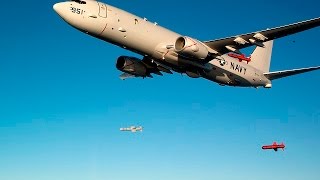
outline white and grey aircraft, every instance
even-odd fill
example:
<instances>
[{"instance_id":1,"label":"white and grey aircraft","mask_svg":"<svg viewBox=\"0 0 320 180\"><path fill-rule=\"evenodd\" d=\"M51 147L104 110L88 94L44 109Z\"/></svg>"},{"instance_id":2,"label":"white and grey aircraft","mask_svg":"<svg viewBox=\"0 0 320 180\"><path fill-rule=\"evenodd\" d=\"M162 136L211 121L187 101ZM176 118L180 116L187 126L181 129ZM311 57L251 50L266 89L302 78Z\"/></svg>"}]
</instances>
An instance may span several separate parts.
<instances>
[{"instance_id":1,"label":"white and grey aircraft","mask_svg":"<svg viewBox=\"0 0 320 180\"><path fill-rule=\"evenodd\" d=\"M129 126L131 127L124 128L120 128L120 131L129 131L133 132L133 133L138 131L142 132L143 128L142 126Z\"/></svg>"},{"instance_id":2,"label":"white and grey aircraft","mask_svg":"<svg viewBox=\"0 0 320 180\"><path fill-rule=\"evenodd\" d=\"M220 84L224 85L246 87L259 87L272 88L271 81L277 79L318 69L320 66L282 71L269 72L273 44L273 40L279 38L313 28L320 26L320 17L313 19L279 27L225 38L207 41L202 41L186 36L181 35L160 26L155 23L148 22L146 18L141 18L125 11L107 4L93 0L74 0L54 4L53 8L63 20L75 28L85 33L105 41L137 53L143 56L141 60L135 57L121 56L117 59L116 68L125 73L120 76L121 80L130 77L152 77L152 74L162 75L162 72L169 73L173 71L180 73L184 73L193 78L197 78L202 77ZM251 46L256 46L250 57L245 57L239 50Z\"/></svg>"}]
</instances>

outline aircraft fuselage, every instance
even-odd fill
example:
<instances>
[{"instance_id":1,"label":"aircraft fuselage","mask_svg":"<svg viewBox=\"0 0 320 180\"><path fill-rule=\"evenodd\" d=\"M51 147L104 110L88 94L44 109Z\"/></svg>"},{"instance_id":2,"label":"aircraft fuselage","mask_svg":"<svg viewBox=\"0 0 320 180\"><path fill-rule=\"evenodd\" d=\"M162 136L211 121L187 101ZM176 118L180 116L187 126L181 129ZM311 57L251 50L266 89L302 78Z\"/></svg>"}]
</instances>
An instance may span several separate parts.
<instances>
[{"instance_id":1,"label":"aircraft fuselage","mask_svg":"<svg viewBox=\"0 0 320 180\"><path fill-rule=\"evenodd\" d=\"M220 56L203 65L181 56L172 49L172 47L176 41L181 35L160 26L156 23L150 23L147 19L139 17L118 8L96 1L82 1L86 3L79 3L72 1L68 1L55 4L54 9L68 24L85 33L100 39L137 53L145 57L149 58L158 63L171 68L175 71L179 72L186 73L191 77L203 77L223 85L240 86L251 86L255 87L271 85L271 82L264 76L262 72L256 69L245 62L239 62L238 59L225 55Z\"/></svg>"}]
</instances>

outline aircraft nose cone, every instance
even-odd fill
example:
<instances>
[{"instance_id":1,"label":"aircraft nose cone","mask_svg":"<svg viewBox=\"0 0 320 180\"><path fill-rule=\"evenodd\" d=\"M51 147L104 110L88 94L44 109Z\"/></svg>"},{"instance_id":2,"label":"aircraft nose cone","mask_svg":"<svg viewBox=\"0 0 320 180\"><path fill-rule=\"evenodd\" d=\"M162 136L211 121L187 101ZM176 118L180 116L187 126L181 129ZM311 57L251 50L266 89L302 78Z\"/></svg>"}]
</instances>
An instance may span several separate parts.
<instances>
[{"instance_id":1,"label":"aircraft nose cone","mask_svg":"<svg viewBox=\"0 0 320 180\"><path fill-rule=\"evenodd\" d=\"M53 8L56 13L60 15L61 13L61 8L62 10L61 5L61 3L57 3L53 5Z\"/></svg>"}]
</instances>

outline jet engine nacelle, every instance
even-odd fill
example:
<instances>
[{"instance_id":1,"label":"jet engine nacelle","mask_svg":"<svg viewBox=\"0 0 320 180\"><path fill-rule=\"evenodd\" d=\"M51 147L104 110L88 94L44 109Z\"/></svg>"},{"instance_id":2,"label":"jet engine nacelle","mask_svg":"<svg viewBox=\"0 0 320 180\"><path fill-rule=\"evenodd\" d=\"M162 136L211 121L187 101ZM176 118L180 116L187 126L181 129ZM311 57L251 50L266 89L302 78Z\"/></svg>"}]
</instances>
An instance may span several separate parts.
<instances>
[{"instance_id":1,"label":"jet engine nacelle","mask_svg":"<svg viewBox=\"0 0 320 180\"><path fill-rule=\"evenodd\" d=\"M137 76L141 77L145 77L149 75L149 74L147 71L147 70L146 66L142 63L140 59L133 57L124 56L120 56L117 60L116 64L116 68L121 71L127 73Z\"/></svg>"},{"instance_id":2,"label":"jet engine nacelle","mask_svg":"<svg viewBox=\"0 0 320 180\"><path fill-rule=\"evenodd\" d=\"M205 45L201 42L199 41L186 36L182 36L178 38L177 39L174 46L176 52L182 55L189 57L189 58L204 59L208 56L209 52Z\"/></svg>"}]
</instances>

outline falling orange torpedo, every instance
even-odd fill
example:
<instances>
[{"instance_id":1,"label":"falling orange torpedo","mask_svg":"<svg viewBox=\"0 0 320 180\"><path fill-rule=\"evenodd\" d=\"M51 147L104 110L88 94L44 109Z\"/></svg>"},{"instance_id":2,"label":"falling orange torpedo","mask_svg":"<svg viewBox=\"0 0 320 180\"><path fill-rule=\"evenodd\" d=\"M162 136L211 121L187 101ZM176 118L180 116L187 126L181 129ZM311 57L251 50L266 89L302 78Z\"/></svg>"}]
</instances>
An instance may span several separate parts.
<instances>
[{"instance_id":1,"label":"falling orange torpedo","mask_svg":"<svg viewBox=\"0 0 320 180\"><path fill-rule=\"evenodd\" d=\"M277 149L280 148L283 150L284 150L285 146L283 143L279 144L278 145L275 141L272 145L268 145L262 146L262 149L266 150L269 149L273 149L275 151L279 150Z\"/></svg>"}]
</instances>

